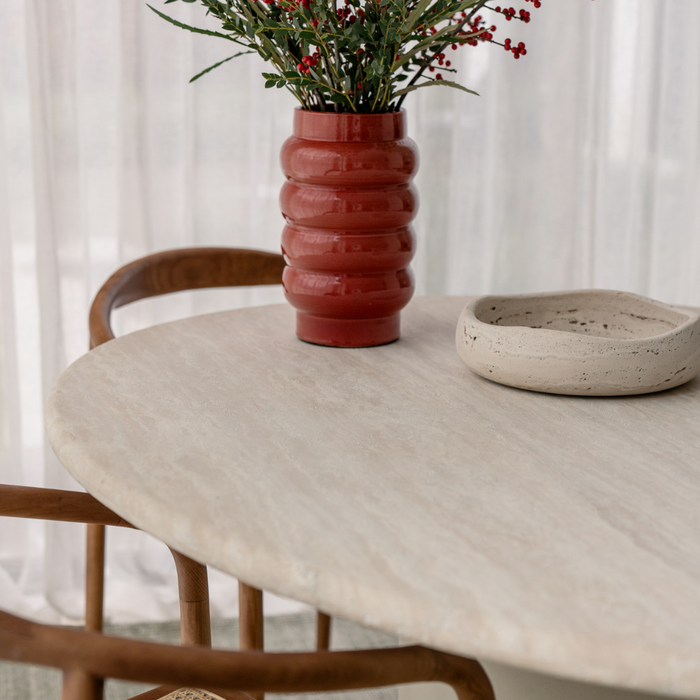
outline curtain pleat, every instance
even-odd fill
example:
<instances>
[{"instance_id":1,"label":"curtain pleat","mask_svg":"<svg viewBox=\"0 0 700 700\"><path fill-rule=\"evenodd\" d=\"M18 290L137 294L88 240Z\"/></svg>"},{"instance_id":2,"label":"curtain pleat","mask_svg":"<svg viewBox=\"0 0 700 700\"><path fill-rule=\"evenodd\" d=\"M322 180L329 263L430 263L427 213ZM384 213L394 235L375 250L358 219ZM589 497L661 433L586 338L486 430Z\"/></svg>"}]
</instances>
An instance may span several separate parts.
<instances>
[{"instance_id":1,"label":"curtain pleat","mask_svg":"<svg viewBox=\"0 0 700 700\"><path fill-rule=\"evenodd\" d=\"M182 246L225 245L278 250L282 223L276 199L283 180L278 161L280 147L291 131L294 100L285 90L264 90L260 73L266 68L257 56L243 56L189 84L191 76L233 53L225 41L191 35L161 20L140 0L4 0L0 5L0 480L73 489L75 485L48 448L42 427L43 400L63 368L87 350L87 315L92 297L110 274L123 263L156 250ZM446 51L461 82L479 93L479 97L437 87L412 94L406 102L409 133L421 151L415 269L418 293L453 294L509 293L592 287L630 290L668 302L700 305L700 4L695 0L560 0L543 3L528 25L483 14L498 26L495 38L526 42L528 54L519 60L495 45ZM83 528L5 521L0 529L0 606L47 619L79 619L82 613ZM123 621L174 617L178 611L172 564L166 549L140 532L109 532L108 617ZM117 334L193 314L283 300L279 289L205 291L140 302L114 313ZM215 613L235 613L236 591L229 578L213 574ZM182 21L213 27L197 3L155 4Z\"/></svg>"}]
</instances>

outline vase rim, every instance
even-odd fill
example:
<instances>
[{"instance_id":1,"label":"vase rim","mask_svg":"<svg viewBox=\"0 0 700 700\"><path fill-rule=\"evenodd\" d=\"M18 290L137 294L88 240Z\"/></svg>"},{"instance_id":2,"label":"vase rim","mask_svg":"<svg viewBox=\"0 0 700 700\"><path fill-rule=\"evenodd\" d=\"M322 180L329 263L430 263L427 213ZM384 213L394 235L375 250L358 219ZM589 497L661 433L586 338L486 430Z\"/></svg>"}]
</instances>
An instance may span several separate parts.
<instances>
[{"instance_id":1,"label":"vase rim","mask_svg":"<svg viewBox=\"0 0 700 700\"><path fill-rule=\"evenodd\" d=\"M395 141L405 137L406 113L404 109L394 112L388 112L368 114L324 112L318 112L296 108L294 114L294 137L317 141L344 142L371 141Z\"/></svg>"}]
</instances>

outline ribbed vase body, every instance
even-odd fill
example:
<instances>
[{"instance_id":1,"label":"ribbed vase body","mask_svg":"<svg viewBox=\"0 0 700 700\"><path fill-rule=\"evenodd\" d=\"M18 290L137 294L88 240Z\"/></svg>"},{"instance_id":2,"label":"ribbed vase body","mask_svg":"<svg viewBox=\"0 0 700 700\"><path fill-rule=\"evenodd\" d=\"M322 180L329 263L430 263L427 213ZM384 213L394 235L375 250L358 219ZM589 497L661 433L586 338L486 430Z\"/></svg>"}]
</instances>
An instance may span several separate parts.
<instances>
[{"instance_id":1,"label":"ribbed vase body","mask_svg":"<svg viewBox=\"0 0 700 700\"><path fill-rule=\"evenodd\" d=\"M415 289L409 264L414 254L414 236L411 224L417 211L418 197L412 181L418 166L417 147L404 133L404 112L370 115L322 113L296 110L293 135L283 145L281 154L282 168L287 179L281 191L280 204L286 223L282 237L282 249L288 265L284 272L283 283L287 300L297 309L297 336L303 340L322 345L353 347L380 345L396 340L400 333L399 312L409 301Z\"/></svg>"}]
</instances>

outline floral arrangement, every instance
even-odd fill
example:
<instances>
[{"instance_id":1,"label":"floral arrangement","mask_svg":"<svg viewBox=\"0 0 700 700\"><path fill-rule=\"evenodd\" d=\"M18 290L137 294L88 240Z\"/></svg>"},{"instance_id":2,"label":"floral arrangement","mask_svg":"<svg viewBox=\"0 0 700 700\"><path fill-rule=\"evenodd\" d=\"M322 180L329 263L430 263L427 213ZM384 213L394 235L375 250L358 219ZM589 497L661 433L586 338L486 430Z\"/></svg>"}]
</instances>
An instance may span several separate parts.
<instances>
[{"instance_id":1,"label":"floral arrangement","mask_svg":"<svg viewBox=\"0 0 700 700\"><path fill-rule=\"evenodd\" d=\"M445 76L456 72L448 52L485 42L499 45L518 59L528 53L524 44L507 38L501 43L494 38L498 28L485 17L499 15L509 21L531 22L530 10L493 5L487 0L179 0L190 3L199 2L221 22L221 31L213 31L184 24L151 7L154 12L173 24L189 31L222 38L243 47L241 51L199 73L193 81L225 62L243 54L257 52L274 70L263 74L267 87L285 88L291 91L305 110L366 113L381 113L399 110L407 94L420 88L442 85L477 94ZM539 9L542 0L524 0Z\"/></svg>"}]
</instances>

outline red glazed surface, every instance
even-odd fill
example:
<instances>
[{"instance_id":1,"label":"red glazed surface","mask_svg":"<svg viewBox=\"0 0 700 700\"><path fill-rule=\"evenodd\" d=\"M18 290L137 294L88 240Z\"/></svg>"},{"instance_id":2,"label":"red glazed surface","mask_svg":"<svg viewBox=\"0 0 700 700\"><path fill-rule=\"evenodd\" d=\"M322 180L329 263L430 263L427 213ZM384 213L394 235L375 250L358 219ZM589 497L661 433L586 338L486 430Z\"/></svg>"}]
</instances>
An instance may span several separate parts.
<instances>
[{"instance_id":1,"label":"red glazed surface","mask_svg":"<svg viewBox=\"0 0 700 700\"><path fill-rule=\"evenodd\" d=\"M370 115L320 113L296 110L293 135L284 143L281 155L282 167L287 179L280 196L282 212L287 222L282 237L282 247L288 266L285 270L283 280L286 297L297 310L297 335L303 340L319 344L347 347L378 345L394 341L399 337L399 312L409 301L414 291L413 276L408 266L414 254L414 236L411 224L418 207L417 193L411 182L418 166L416 145L404 135L404 112Z\"/></svg>"}]
</instances>

